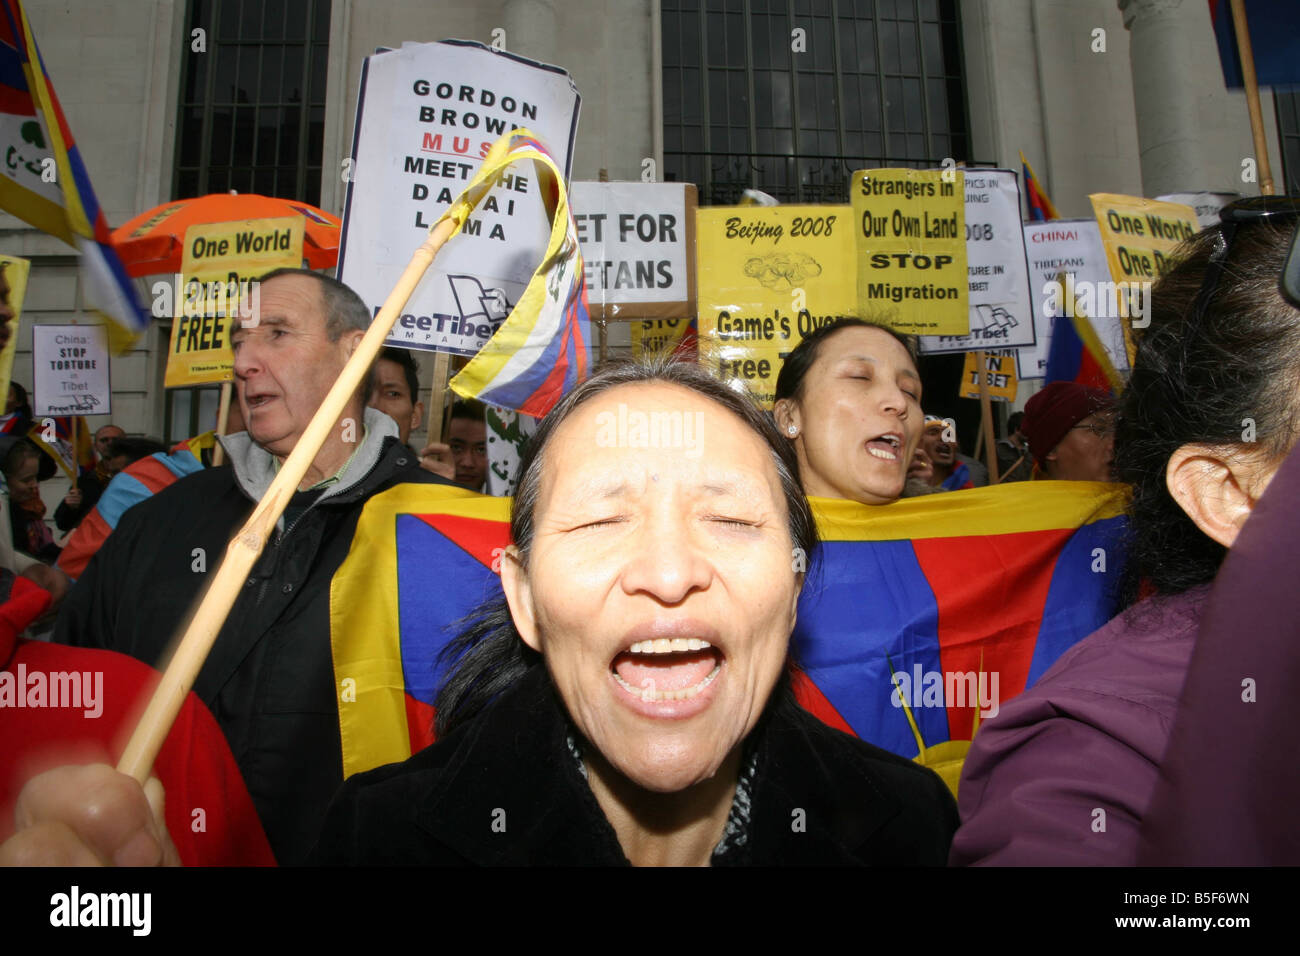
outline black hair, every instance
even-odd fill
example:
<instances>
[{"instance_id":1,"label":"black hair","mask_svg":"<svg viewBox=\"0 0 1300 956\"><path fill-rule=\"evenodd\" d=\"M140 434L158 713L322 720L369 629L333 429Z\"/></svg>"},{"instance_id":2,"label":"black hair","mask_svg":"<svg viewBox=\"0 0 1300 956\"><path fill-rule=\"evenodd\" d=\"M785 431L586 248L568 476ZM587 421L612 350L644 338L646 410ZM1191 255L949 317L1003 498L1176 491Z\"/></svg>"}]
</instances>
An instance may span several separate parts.
<instances>
[{"instance_id":1,"label":"black hair","mask_svg":"<svg viewBox=\"0 0 1300 956\"><path fill-rule=\"evenodd\" d=\"M386 346L381 349L378 359L385 360L393 362L401 367L408 387L410 400L414 405L419 399L418 365L412 352L408 349Z\"/></svg>"},{"instance_id":2,"label":"black hair","mask_svg":"<svg viewBox=\"0 0 1300 956\"><path fill-rule=\"evenodd\" d=\"M456 400L452 405L450 419L468 419L481 422L485 420L486 408L483 402L471 399Z\"/></svg>"},{"instance_id":3,"label":"black hair","mask_svg":"<svg viewBox=\"0 0 1300 956\"><path fill-rule=\"evenodd\" d=\"M799 344L786 358L778 375L774 399L798 398L806 375L817 359L822 346L827 339L843 329L857 327L874 328L888 333L904 347L914 364L917 358L917 347L913 337L903 335L887 325L875 321L856 318L841 318L820 327L808 335L804 336Z\"/></svg>"},{"instance_id":4,"label":"black hair","mask_svg":"<svg viewBox=\"0 0 1300 956\"><path fill-rule=\"evenodd\" d=\"M128 459L127 464L133 463L147 456L166 451L166 446L155 440L148 438L121 437L110 440L106 458L115 458L123 455Z\"/></svg>"},{"instance_id":5,"label":"black hair","mask_svg":"<svg viewBox=\"0 0 1300 956\"><path fill-rule=\"evenodd\" d=\"M540 424L521 452L517 490L511 506L510 533L525 569L528 563L545 451L558 428L581 404L616 386L643 383L668 383L690 389L722 405L759 435L769 447L787 506L789 534L794 547L811 557L818 541L812 512L802 490L793 446L781 437L769 415L754 403L748 394L732 390L694 362L676 361L669 354L637 362L617 362L606 365L563 397ZM439 660L447 666L448 676L436 692L437 734L441 738L482 711L496 697L541 663L541 656L525 645L513 621L503 596L481 606L465 620L463 630L443 651ZM774 700L786 701L790 682L783 677L774 693Z\"/></svg>"},{"instance_id":6,"label":"black hair","mask_svg":"<svg viewBox=\"0 0 1300 956\"><path fill-rule=\"evenodd\" d=\"M1008 417L1006 425L1006 433L1008 437L1018 431L1024 417L1024 411L1018 411L1013 413Z\"/></svg>"},{"instance_id":7,"label":"black hair","mask_svg":"<svg viewBox=\"0 0 1300 956\"><path fill-rule=\"evenodd\" d=\"M29 395L26 389L22 385L15 381L11 381L10 386L17 394L18 401L15 411L22 417L28 420L32 419L32 411L30 405Z\"/></svg>"},{"instance_id":8,"label":"black hair","mask_svg":"<svg viewBox=\"0 0 1300 956\"><path fill-rule=\"evenodd\" d=\"M30 441L24 438L19 438L5 452L2 469L6 478L12 478L27 459L33 458L39 461L43 454Z\"/></svg>"},{"instance_id":9,"label":"black hair","mask_svg":"<svg viewBox=\"0 0 1300 956\"><path fill-rule=\"evenodd\" d=\"M1124 590L1128 604L1137 599L1141 579L1147 579L1158 594L1175 594L1214 579L1227 550L1202 532L1169 493L1165 472L1172 453L1185 444L1201 444L1262 453L1270 460L1280 460L1295 443L1298 416L1296 396L1300 383L1300 312L1281 297L1278 284L1296 221L1290 219L1282 230L1266 222L1238 228L1220 282L1201 319L1191 326L1192 311L1220 230L1214 226L1186 241L1175 253L1180 262L1156 282L1151 295L1150 326L1140 333L1132 375L1120 398L1115 437L1115 469L1119 479L1132 485L1129 559Z\"/></svg>"}]
</instances>

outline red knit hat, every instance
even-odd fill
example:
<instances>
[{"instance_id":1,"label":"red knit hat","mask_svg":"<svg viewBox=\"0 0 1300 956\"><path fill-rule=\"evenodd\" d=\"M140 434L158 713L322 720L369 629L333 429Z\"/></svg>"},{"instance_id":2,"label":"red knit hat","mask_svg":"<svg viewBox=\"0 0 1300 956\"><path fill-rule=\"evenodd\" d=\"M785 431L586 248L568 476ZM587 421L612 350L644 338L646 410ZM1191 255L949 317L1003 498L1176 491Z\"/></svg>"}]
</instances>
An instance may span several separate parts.
<instances>
[{"instance_id":1,"label":"red knit hat","mask_svg":"<svg viewBox=\"0 0 1300 956\"><path fill-rule=\"evenodd\" d=\"M1025 405L1020 431L1026 436L1031 451L1040 466L1066 435L1076 424L1094 413L1108 409L1114 404L1113 395L1102 390L1070 382L1053 382L1032 396Z\"/></svg>"}]
</instances>

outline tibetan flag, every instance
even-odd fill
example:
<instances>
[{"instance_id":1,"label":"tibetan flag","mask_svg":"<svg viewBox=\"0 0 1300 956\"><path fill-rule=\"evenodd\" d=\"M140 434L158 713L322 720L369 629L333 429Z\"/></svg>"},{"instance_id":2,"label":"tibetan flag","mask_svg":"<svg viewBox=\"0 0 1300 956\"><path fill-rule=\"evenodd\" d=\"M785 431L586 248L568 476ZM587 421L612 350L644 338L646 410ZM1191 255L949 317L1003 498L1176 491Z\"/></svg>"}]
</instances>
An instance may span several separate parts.
<instances>
[{"instance_id":1,"label":"tibetan flag","mask_svg":"<svg viewBox=\"0 0 1300 956\"><path fill-rule=\"evenodd\" d=\"M1300 13L1294 0L1245 0L1244 8L1258 85L1264 87L1283 87L1300 85ZM1229 0L1208 0L1226 87L1236 89L1244 88L1241 59Z\"/></svg>"},{"instance_id":2,"label":"tibetan flag","mask_svg":"<svg viewBox=\"0 0 1300 956\"><path fill-rule=\"evenodd\" d=\"M567 390L586 377L589 367L590 326L583 260L562 174L543 145L528 129L518 129L496 141L472 181L438 221L453 219L458 233L469 215L510 165L529 159L535 164L542 198L552 225L545 256L512 311L495 334L450 382L451 388L464 398L474 398L541 419Z\"/></svg>"},{"instance_id":3,"label":"tibetan flag","mask_svg":"<svg viewBox=\"0 0 1300 956\"><path fill-rule=\"evenodd\" d=\"M39 449L52 458L74 484L80 474L95 467L93 444L89 427L82 417L61 416L39 420L31 426L27 436Z\"/></svg>"},{"instance_id":4,"label":"tibetan flag","mask_svg":"<svg viewBox=\"0 0 1300 956\"><path fill-rule=\"evenodd\" d=\"M1114 616L1116 583L1123 565L1124 485L1035 481L920 497L873 508L846 501L812 499L824 544L809 567L794 637L796 695L805 707L829 724L937 769L953 788L981 709L986 715L1031 684L1069 647ZM331 583L331 631L346 776L405 758L432 741L434 691L444 677L437 659L474 607L501 594L496 562L508 541L509 501L444 486L403 485L370 499L362 514L347 558Z\"/></svg>"},{"instance_id":5,"label":"tibetan flag","mask_svg":"<svg viewBox=\"0 0 1300 956\"><path fill-rule=\"evenodd\" d=\"M202 452L215 446L215 432L208 433L182 441L166 453L156 453L134 462L112 478L94 507L69 535L55 565L74 581L80 577L91 559L115 528L125 511L178 480L203 468Z\"/></svg>"},{"instance_id":6,"label":"tibetan flag","mask_svg":"<svg viewBox=\"0 0 1300 956\"><path fill-rule=\"evenodd\" d=\"M147 329L148 317L110 240L110 230L97 200L87 172L45 68L20 0L0 0L0 150L8 159L0 172L0 208L79 249L87 304L107 320L110 343L115 352L123 352Z\"/></svg>"},{"instance_id":7,"label":"tibetan flag","mask_svg":"<svg viewBox=\"0 0 1300 956\"><path fill-rule=\"evenodd\" d=\"M339 714L345 777L386 763L404 760L433 741L434 695L443 675L437 664L438 655L457 634L456 623L484 601L501 596L498 558L509 542L509 498L487 496L444 485L402 484L368 500L357 526L349 554L335 575L330 589L331 638L336 685L340 688Z\"/></svg>"},{"instance_id":8,"label":"tibetan flag","mask_svg":"<svg viewBox=\"0 0 1300 956\"><path fill-rule=\"evenodd\" d=\"M1123 381L1117 372L1088 317L1081 309L1077 300L1070 302L1069 297L1073 295L1073 285L1064 272L1056 280L1066 296L1065 315L1053 316L1049 344L1049 351L1045 373L1045 384L1060 381L1072 382L1111 392L1117 396L1122 389Z\"/></svg>"},{"instance_id":9,"label":"tibetan flag","mask_svg":"<svg viewBox=\"0 0 1300 956\"><path fill-rule=\"evenodd\" d=\"M1126 485L1039 480L900 500L887 506L868 507L846 500L811 498L823 543L809 568L794 636L795 661L803 673L795 688L801 703L825 722L933 768L955 792L961 764L980 720L993 718L1001 706L1036 681L1065 650L1101 626L1117 612L1118 582L1123 568Z\"/></svg>"},{"instance_id":10,"label":"tibetan flag","mask_svg":"<svg viewBox=\"0 0 1300 956\"><path fill-rule=\"evenodd\" d=\"M1022 151L1020 155L1022 163L1026 199L1029 211L1029 219L1033 221L1047 221L1059 218L1055 208L1045 193Z\"/></svg>"}]
</instances>

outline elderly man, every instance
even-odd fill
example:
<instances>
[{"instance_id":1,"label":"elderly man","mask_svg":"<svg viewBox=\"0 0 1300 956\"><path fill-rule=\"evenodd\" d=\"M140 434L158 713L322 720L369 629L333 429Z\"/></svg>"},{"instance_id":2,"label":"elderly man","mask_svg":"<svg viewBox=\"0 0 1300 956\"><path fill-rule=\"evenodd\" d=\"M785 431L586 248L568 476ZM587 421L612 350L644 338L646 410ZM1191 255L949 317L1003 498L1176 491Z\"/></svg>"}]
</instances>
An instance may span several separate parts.
<instances>
[{"instance_id":1,"label":"elderly man","mask_svg":"<svg viewBox=\"0 0 1300 956\"><path fill-rule=\"evenodd\" d=\"M311 846L328 803L342 781L338 703L330 644L329 588L332 575L347 554L360 512L369 498L402 482L441 481L418 467L415 456L398 441L398 428L388 416L366 407L364 393L353 396L314 459L244 587L193 687L212 711L230 743L279 862L300 863ZM169 645L223 557L227 543L261 498L363 336L370 317L365 305L349 288L332 279L297 269L272 271L260 282L260 312L243 318L231 333L238 398L247 430L222 439L232 467L205 469L183 478L126 512L66 599L56 627L56 640L123 651L150 664L163 665Z\"/></svg>"}]
</instances>

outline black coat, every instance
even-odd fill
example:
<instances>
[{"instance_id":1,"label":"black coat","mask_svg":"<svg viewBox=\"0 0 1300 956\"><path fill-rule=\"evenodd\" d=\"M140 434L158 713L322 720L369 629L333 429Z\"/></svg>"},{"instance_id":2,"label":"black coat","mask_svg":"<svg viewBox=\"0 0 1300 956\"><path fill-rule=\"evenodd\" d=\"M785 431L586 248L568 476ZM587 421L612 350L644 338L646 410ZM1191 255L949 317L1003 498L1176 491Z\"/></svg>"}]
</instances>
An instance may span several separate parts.
<instances>
[{"instance_id":1,"label":"black coat","mask_svg":"<svg viewBox=\"0 0 1300 956\"><path fill-rule=\"evenodd\" d=\"M357 485L302 512L320 493L295 494L282 533L277 533L255 566L193 686L220 724L247 784L276 857L283 864L300 863L313 842L330 800L342 781L341 743L330 640L329 592L332 575L346 557L365 500L402 482L444 482L419 468L415 456L394 437L386 438L375 466ZM254 508L227 465L189 475L127 511L64 601L56 626L56 642L121 651L157 667L223 557L228 541ZM205 570L198 570L200 549Z\"/></svg>"},{"instance_id":2,"label":"black coat","mask_svg":"<svg viewBox=\"0 0 1300 956\"><path fill-rule=\"evenodd\" d=\"M76 487L82 491L82 503L74 508L61 500L54 513L55 526L62 532L71 532L96 505L106 486L101 483L94 471L77 476Z\"/></svg>"},{"instance_id":3,"label":"black coat","mask_svg":"<svg viewBox=\"0 0 1300 956\"><path fill-rule=\"evenodd\" d=\"M480 715L408 760L351 777L329 810L312 862L327 864L484 865L626 865L628 861L564 740L569 726L543 666L536 666L520 683ZM718 858L730 865L944 865L958 820L952 794L934 772L829 727L792 703L774 705L755 732L758 755L748 842Z\"/></svg>"}]
</instances>

